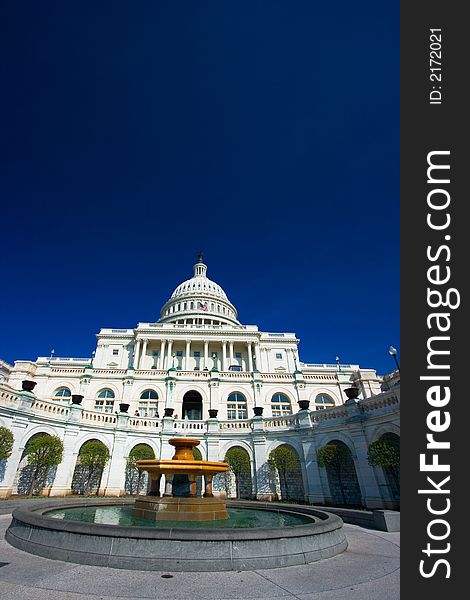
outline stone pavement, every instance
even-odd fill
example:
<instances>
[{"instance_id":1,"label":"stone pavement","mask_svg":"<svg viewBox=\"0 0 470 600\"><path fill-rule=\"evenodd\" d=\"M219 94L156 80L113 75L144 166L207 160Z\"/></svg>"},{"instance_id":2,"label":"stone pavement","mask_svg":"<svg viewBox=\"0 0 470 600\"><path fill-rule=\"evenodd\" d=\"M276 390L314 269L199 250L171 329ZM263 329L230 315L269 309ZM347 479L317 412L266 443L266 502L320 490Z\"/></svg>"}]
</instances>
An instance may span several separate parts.
<instances>
[{"instance_id":1,"label":"stone pavement","mask_svg":"<svg viewBox=\"0 0 470 600\"><path fill-rule=\"evenodd\" d=\"M374 531L352 525L344 525L349 544L346 552L333 558L306 565L270 570L261 570L244 572L172 573L173 578L162 578L163 572L133 571L78 565L34 556L11 547L4 539L4 533L10 522L10 514L3 514L0 518L0 596L8 600L114 600L118 599L211 600L399 600L399 534ZM4 503L2 512L7 512L8 504Z\"/></svg>"}]
</instances>

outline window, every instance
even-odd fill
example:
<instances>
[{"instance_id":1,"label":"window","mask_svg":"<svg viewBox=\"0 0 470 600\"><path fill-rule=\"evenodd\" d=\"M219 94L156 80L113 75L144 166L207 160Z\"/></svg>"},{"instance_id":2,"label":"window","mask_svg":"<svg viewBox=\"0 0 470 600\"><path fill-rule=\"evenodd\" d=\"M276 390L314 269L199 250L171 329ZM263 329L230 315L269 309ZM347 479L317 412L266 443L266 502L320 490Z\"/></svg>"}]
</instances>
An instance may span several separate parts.
<instances>
[{"instance_id":1,"label":"window","mask_svg":"<svg viewBox=\"0 0 470 600\"><path fill-rule=\"evenodd\" d=\"M237 359L241 359L242 358L242 354L240 352L236 352L235 354L235 358Z\"/></svg>"},{"instance_id":2,"label":"window","mask_svg":"<svg viewBox=\"0 0 470 600\"><path fill-rule=\"evenodd\" d=\"M243 394L238 392L234 392L229 395L227 402L227 416L229 420L237 420L247 419L247 406L246 399Z\"/></svg>"},{"instance_id":3,"label":"window","mask_svg":"<svg viewBox=\"0 0 470 600\"><path fill-rule=\"evenodd\" d=\"M113 413L114 401L115 396L113 391L107 388L104 389L100 390L97 396L97 400L95 400L95 410L102 412Z\"/></svg>"},{"instance_id":4,"label":"window","mask_svg":"<svg viewBox=\"0 0 470 600\"><path fill-rule=\"evenodd\" d=\"M53 396L53 400L58 401L68 401L71 397L71 391L66 387L60 387L54 392Z\"/></svg>"},{"instance_id":5,"label":"window","mask_svg":"<svg viewBox=\"0 0 470 600\"><path fill-rule=\"evenodd\" d=\"M140 398L139 404L138 408L139 416L144 417L149 417L153 418L158 416L158 395L156 391L148 389L141 393Z\"/></svg>"},{"instance_id":6,"label":"window","mask_svg":"<svg viewBox=\"0 0 470 600\"><path fill-rule=\"evenodd\" d=\"M292 410L289 398L285 395L281 393L277 393L273 395L271 400L272 414L273 417L283 416L284 415L291 414Z\"/></svg>"},{"instance_id":7,"label":"window","mask_svg":"<svg viewBox=\"0 0 470 600\"><path fill-rule=\"evenodd\" d=\"M194 358L200 358L200 354L202 353L198 352L194 352Z\"/></svg>"},{"instance_id":8,"label":"window","mask_svg":"<svg viewBox=\"0 0 470 600\"><path fill-rule=\"evenodd\" d=\"M242 370L240 365L230 365L229 367L229 371L240 371Z\"/></svg>"},{"instance_id":9,"label":"window","mask_svg":"<svg viewBox=\"0 0 470 600\"><path fill-rule=\"evenodd\" d=\"M282 353L276 353L276 359L281 360L282 358Z\"/></svg>"},{"instance_id":10,"label":"window","mask_svg":"<svg viewBox=\"0 0 470 600\"><path fill-rule=\"evenodd\" d=\"M148 389L150 390L146 390L140 394L140 399L144 400L148 400L153 399L151 400L156 400L158 399L158 395L156 391L152 390Z\"/></svg>"},{"instance_id":11,"label":"window","mask_svg":"<svg viewBox=\"0 0 470 600\"><path fill-rule=\"evenodd\" d=\"M335 403L332 397L331 398L328 394L322 393L321 393L316 396L315 401L315 409L317 410L321 410L332 407L336 404Z\"/></svg>"},{"instance_id":12,"label":"window","mask_svg":"<svg viewBox=\"0 0 470 600\"><path fill-rule=\"evenodd\" d=\"M113 353L112 351L113 356L117 356L119 354L119 350L117 349L113 349Z\"/></svg>"}]
</instances>

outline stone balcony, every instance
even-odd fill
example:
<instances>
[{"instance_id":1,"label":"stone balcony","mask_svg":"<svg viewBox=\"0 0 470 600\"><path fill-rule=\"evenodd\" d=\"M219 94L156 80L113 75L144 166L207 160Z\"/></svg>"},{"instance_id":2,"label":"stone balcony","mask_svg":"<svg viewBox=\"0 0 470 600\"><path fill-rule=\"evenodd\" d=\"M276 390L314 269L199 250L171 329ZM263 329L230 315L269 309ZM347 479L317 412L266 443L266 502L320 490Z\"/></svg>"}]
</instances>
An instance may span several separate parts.
<instances>
[{"instance_id":1,"label":"stone balcony","mask_svg":"<svg viewBox=\"0 0 470 600\"><path fill-rule=\"evenodd\" d=\"M303 410L293 414L274 417L258 417L242 420L225 420L209 419L205 421L178 420L170 417L161 419L136 416L131 416L127 413L109 413L85 409L77 405L37 399L32 392L17 391L4 384L0 384L0 415L31 418L39 422L51 421L65 425L69 423L98 429L132 431L151 434L159 433L185 435L194 435L215 434L221 436L245 435L255 430L267 432L297 430L301 428L317 428L346 425L352 418L368 419L372 416L398 412L400 404L399 391L390 391L362 400L323 410ZM208 375L201 371L199 375Z\"/></svg>"}]
</instances>

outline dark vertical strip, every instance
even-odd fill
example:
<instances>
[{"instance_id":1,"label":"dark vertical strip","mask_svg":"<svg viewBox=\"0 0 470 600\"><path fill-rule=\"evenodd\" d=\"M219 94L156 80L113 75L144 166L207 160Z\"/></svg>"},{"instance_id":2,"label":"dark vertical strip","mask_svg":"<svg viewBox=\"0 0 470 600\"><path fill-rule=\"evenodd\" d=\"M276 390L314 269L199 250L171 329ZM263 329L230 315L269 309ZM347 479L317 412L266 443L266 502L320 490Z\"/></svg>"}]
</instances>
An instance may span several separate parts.
<instances>
[{"instance_id":1,"label":"dark vertical strip","mask_svg":"<svg viewBox=\"0 0 470 600\"><path fill-rule=\"evenodd\" d=\"M467 439L469 394L463 389L470 366L468 342L468 286L470 254L466 240L469 236L465 214L469 199L467 188L470 154L468 150L468 104L465 91L468 87L469 38L468 23L463 15L465 3L420 0L401 3L401 173L402 337L401 360L402 398L402 598L459 598L465 588L469 534L468 485L470 473L467 463L469 454ZM428 161L451 169L435 168L428 171ZM429 470L434 460L436 470ZM420 468L421 453L424 467Z\"/></svg>"}]
</instances>

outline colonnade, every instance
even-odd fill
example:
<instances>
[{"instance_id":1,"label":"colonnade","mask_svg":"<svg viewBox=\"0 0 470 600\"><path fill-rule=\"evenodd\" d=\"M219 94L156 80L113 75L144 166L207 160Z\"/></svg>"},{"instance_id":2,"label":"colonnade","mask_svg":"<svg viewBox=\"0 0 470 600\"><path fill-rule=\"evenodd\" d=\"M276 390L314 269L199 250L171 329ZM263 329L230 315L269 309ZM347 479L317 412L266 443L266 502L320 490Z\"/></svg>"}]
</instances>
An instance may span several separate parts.
<instances>
[{"instance_id":1,"label":"colonnade","mask_svg":"<svg viewBox=\"0 0 470 600\"><path fill-rule=\"evenodd\" d=\"M208 369L214 366L214 360L218 361L216 366L220 366L219 370L224 371L228 370L228 367L235 364L235 343L237 346L237 351L241 346L247 358L246 369L250 372L254 371L255 366L259 369L261 363L260 344L252 341L245 341L223 340L219 342L213 341L210 342L206 339L186 339L184 342L184 353L181 368L186 371L190 370L191 350L194 344L203 345L203 354L200 361L200 369ZM180 340L168 339L157 340L160 345L155 367L160 370L167 370L173 366L173 346L175 342L180 342ZM140 338L135 341L133 365L135 369L141 369L144 357L146 356L149 342L154 343L154 340L147 338ZM213 359L212 353L217 352L217 358Z\"/></svg>"}]
</instances>

